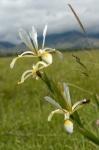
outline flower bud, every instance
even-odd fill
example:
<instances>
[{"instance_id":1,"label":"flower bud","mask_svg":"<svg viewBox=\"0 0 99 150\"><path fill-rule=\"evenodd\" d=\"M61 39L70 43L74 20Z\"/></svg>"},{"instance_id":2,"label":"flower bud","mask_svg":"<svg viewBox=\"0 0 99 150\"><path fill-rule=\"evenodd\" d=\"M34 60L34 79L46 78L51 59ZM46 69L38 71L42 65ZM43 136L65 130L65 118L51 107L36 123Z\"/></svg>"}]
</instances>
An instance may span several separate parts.
<instances>
[{"instance_id":1,"label":"flower bud","mask_svg":"<svg viewBox=\"0 0 99 150\"><path fill-rule=\"evenodd\" d=\"M73 134L73 123L69 120L65 120L64 124L64 128L66 131L67 132L71 134L72 132Z\"/></svg>"}]
</instances>

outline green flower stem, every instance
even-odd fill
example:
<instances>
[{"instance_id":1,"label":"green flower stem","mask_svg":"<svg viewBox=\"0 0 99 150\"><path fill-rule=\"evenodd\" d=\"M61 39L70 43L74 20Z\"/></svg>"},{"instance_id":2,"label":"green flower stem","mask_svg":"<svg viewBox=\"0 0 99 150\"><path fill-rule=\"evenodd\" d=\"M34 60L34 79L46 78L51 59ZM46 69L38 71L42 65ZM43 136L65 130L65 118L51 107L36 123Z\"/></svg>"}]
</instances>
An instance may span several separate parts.
<instances>
[{"instance_id":1,"label":"green flower stem","mask_svg":"<svg viewBox=\"0 0 99 150\"><path fill-rule=\"evenodd\" d=\"M80 128L80 126L78 129L81 134L95 144L99 146L99 138L93 134L93 133L88 130L84 128Z\"/></svg>"}]
</instances>

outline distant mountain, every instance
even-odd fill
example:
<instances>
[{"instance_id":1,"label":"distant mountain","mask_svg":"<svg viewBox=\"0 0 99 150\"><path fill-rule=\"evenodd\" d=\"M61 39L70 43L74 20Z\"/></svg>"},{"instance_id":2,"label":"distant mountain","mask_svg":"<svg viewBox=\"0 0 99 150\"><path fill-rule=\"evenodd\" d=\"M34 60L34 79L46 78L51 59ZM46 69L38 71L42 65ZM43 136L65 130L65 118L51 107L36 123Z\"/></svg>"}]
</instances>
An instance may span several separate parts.
<instances>
[{"instance_id":1,"label":"distant mountain","mask_svg":"<svg viewBox=\"0 0 99 150\"><path fill-rule=\"evenodd\" d=\"M54 47L62 49L77 49L81 48L80 49L93 47L96 48L98 47L99 49L99 33L91 33L86 35L83 33L76 31L69 31L71 32L67 32L59 34L52 34L48 36L47 35L46 41L46 45L54 46Z\"/></svg>"},{"instance_id":2,"label":"distant mountain","mask_svg":"<svg viewBox=\"0 0 99 150\"><path fill-rule=\"evenodd\" d=\"M45 45L45 47L49 47L61 49L67 50L65 49L76 49L93 48L99 48L99 33L88 33L87 36L82 33L78 31L74 31L76 30L62 33L47 35ZM5 54L5 53L9 54L13 53L11 54L19 53L25 50L26 49L27 49L24 44L21 44L17 45L7 42L0 42L0 52L1 54ZM42 42L42 37L39 37L38 40L41 46Z\"/></svg>"},{"instance_id":3,"label":"distant mountain","mask_svg":"<svg viewBox=\"0 0 99 150\"><path fill-rule=\"evenodd\" d=\"M5 42L4 41L0 42L0 48L11 48L15 47L15 44L9 42Z\"/></svg>"},{"instance_id":4,"label":"distant mountain","mask_svg":"<svg viewBox=\"0 0 99 150\"><path fill-rule=\"evenodd\" d=\"M22 43L20 44L15 45L15 44L8 42L0 42L0 55L4 56L7 55L12 55L19 54L24 51L25 51L26 47L25 44Z\"/></svg>"}]
</instances>

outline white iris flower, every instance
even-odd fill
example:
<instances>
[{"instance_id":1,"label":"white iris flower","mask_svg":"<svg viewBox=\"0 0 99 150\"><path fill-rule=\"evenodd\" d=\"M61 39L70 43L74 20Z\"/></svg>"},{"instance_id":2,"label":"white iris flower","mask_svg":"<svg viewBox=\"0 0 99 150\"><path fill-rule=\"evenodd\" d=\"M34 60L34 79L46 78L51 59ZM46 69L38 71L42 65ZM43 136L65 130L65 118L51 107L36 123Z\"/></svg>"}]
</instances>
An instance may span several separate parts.
<instances>
[{"instance_id":1,"label":"white iris flower","mask_svg":"<svg viewBox=\"0 0 99 150\"><path fill-rule=\"evenodd\" d=\"M49 114L48 119L48 121L52 121L51 120L54 114L63 114L64 116L64 127L66 131L66 132L71 133L73 133L73 123L70 119L70 115L72 114L81 107L88 103L90 101L86 99L81 100L77 102L73 105L72 106L70 95L69 88L64 82L63 84L63 89L62 94L65 101L67 107L65 108L67 109L62 108L62 106L53 99L52 98L47 96L45 97L44 97L46 101L53 105L53 106L57 109L53 111Z\"/></svg>"},{"instance_id":2,"label":"white iris flower","mask_svg":"<svg viewBox=\"0 0 99 150\"><path fill-rule=\"evenodd\" d=\"M19 35L21 39L30 50L28 51L23 52L22 54L18 55L18 57L14 58L11 63L10 66L10 68L13 68L15 63L17 59L24 57L39 57L42 61L46 63L47 66L51 64L52 64L53 60L52 59L52 53L55 52L61 56L62 58L62 53L54 49L50 48L44 48L45 43L45 39L47 30L47 26L46 24L43 32L43 38L42 47L40 50L38 46L37 33L34 27L32 27L32 31L28 34L25 30L21 29L20 28Z\"/></svg>"}]
</instances>

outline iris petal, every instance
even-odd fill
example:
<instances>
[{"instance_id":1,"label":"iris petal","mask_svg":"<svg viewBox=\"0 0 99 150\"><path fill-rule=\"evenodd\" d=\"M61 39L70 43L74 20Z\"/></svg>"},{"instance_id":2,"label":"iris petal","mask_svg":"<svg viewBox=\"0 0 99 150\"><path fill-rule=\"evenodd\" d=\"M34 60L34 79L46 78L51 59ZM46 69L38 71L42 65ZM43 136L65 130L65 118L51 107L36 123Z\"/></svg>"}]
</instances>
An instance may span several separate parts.
<instances>
[{"instance_id":1,"label":"iris petal","mask_svg":"<svg viewBox=\"0 0 99 150\"><path fill-rule=\"evenodd\" d=\"M10 64L10 67L12 70L15 64L18 59L24 57L28 57L33 56L31 57L36 57L32 51L28 51L24 52L21 54L17 56L19 57L14 58ZM27 55L28 54L30 55Z\"/></svg>"},{"instance_id":2,"label":"iris petal","mask_svg":"<svg viewBox=\"0 0 99 150\"><path fill-rule=\"evenodd\" d=\"M22 74L21 78L21 81L17 83L19 84L23 83L31 74L32 76L32 70L27 70Z\"/></svg>"},{"instance_id":3,"label":"iris petal","mask_svg":"<svg viewBox=\"0 0 99 150\"><path fill-rule=\"evenodd\" d=\"M48 121L52 121L51 120L54 114L64 114L64 112L62 110L58 109L56 110L51 112L48 117Z\"/></svg>"},{"instance_id":4,"label":"iris petal","mask_svg":"<svg viewBox=\"0 0 99 150\"><path fill-rule=\"evenodd\" d=\"M21 39L26 45L30 50L33 50L33 46L30 38L26 31L24 29L20 29L19 31L19 35Z\"/></svg>"},{"instance_id":5,"label":"iris petal","mask_svg":"<svg viewBox=\"0 0 99 150\"><path fill-rule=\"evenodd\" d=\"M63 108L59 105L61 104L58 104L55 100L48 96L44 97L44 99L55 107L59 109L61 109Z\"/></svg>"},{"instance_id":6,"label":"iris petal","mask_svg":"<svg viewBox=\"0 0 99 150\"><path fill-rule=\"evenodd\" d=\"M86 105L84 104L88 104L90 101L91 100L84 99L82 100L81 100L77 102L72 106L72 110L73 112L79 109L81 107Z\"/></svg>"},{"instance_id":7,"label":"iris petal","mask_svg":"<svg viewBox=\"0 0 99 150\"><path fill-rule=\"evenodd\" d=\"M43 32L43 38L42 49L44 49L45 41L46 34L47 30L47 26L46 24Z\"/></svg>"},{"instance_id":8,"label":"iris petal","mask_svg":"<svg viewBox=\"0 0 99 150\"><path fill-rule=\"evenodd\" d=\"M32 30L32 32L30 32L30 36L33 41L33 43L35 47L36 50L38 50L38 44L37 37L37 33L33 25Z\"/></svg>"}]
</instances>

